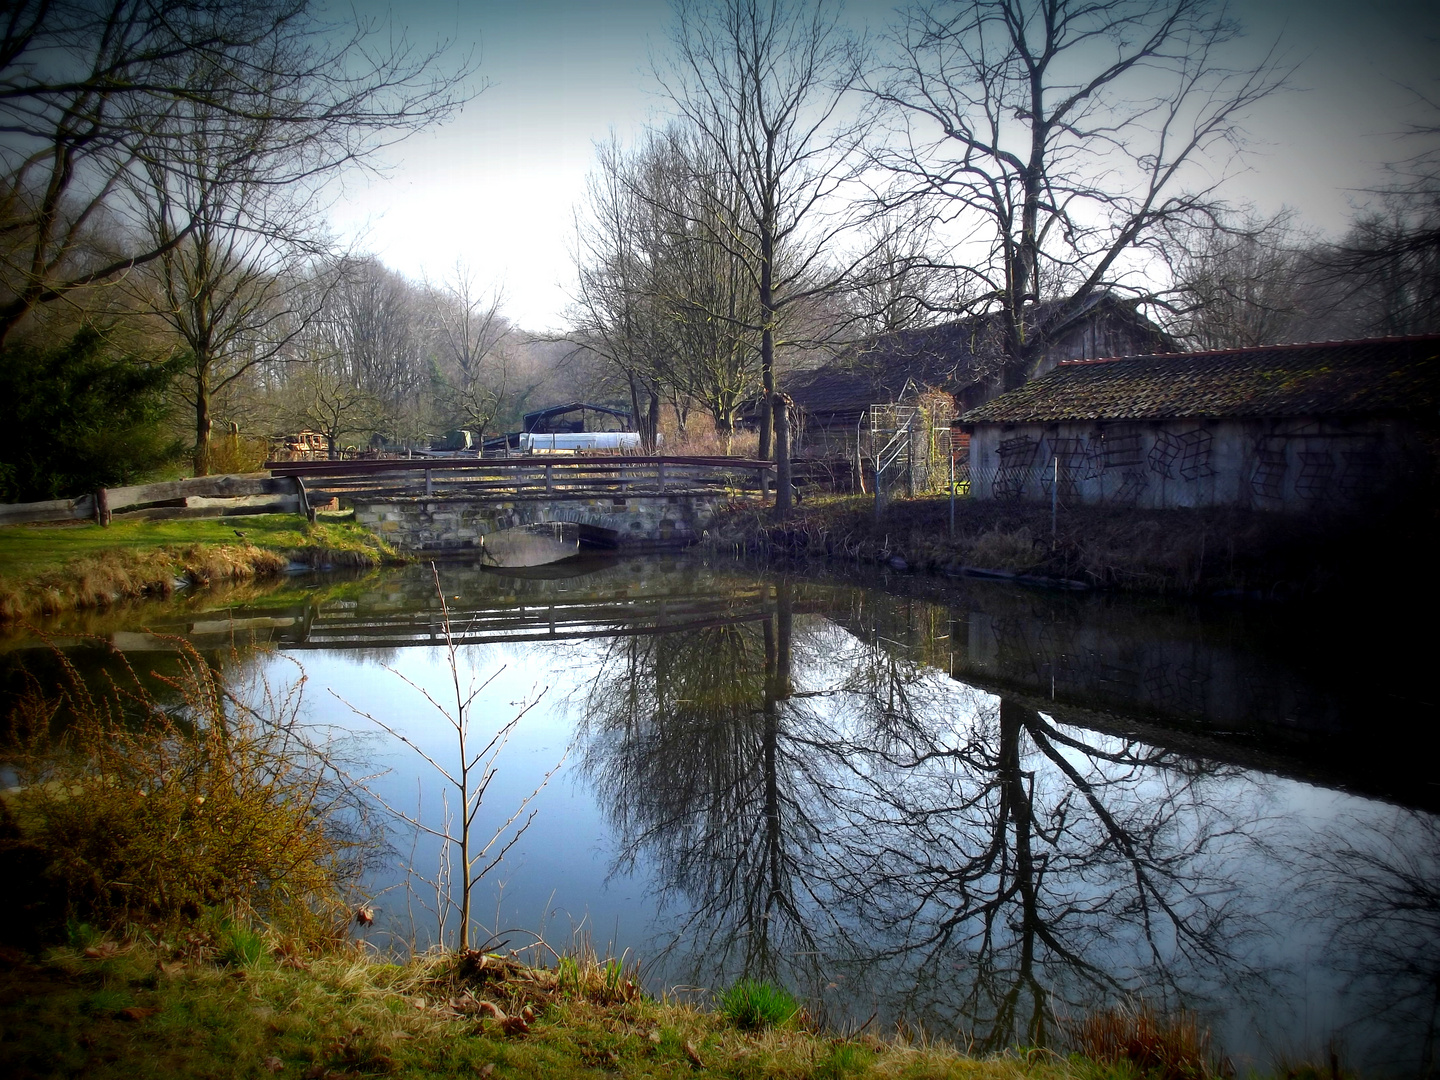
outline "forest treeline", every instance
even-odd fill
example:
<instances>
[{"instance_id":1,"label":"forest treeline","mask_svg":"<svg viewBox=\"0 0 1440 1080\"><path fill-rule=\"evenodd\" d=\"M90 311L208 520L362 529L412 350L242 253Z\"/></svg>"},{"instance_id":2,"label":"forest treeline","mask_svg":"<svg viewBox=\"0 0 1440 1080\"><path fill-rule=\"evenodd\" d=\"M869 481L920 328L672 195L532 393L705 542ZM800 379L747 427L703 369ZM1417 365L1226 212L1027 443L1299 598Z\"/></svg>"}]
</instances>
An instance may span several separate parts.
<instances>
[{"instance_id":1,"label":"forest treeline","mask_svg":"<svg viewBox=\"0 0 1440 1080\"><path fill-rule=\"evenodd\" d=\"M827 359L859 355L876 334L985 314L975 353L998 389L1021 384L1045 349L1105 296L1122 298L1191 349L1440 330L1440 167L1435 124L1419 123L1381 188L1361 193L1348 231L1323 237L1288 211L1267 219L1226 196L1254 106L1295 83L1282 46L1250 42L1225 8L1208 0L963 0L912 4L870 35L856 33L837 6L815 0L675 0L667 47L657 50L653 77L669 114L636 139L601 144L576 224L571 308L564 333L530 335L505 317L504 287L474 270L491 254L477 251L434 280L411 281L371 254L338 244L325 227L337 177L381 164L404 136L443 124L485 87L474 60L445 41L421 47L382 23L339 24L308 0L18 0L0 30L0 409L12 435L0 461L0 499L45 498L136 478L176 462L198 474L252 464L262 437L308 428L337 449L383 440L409 445L458 427L482 436L516 428L523 411L580 397L632 410L645 440L696 421L727 443L743 411L756 425L760 455L787 458L785 372ZM1419 87L1416 115L1436 114Z\"/></svg>"}]
</instances>

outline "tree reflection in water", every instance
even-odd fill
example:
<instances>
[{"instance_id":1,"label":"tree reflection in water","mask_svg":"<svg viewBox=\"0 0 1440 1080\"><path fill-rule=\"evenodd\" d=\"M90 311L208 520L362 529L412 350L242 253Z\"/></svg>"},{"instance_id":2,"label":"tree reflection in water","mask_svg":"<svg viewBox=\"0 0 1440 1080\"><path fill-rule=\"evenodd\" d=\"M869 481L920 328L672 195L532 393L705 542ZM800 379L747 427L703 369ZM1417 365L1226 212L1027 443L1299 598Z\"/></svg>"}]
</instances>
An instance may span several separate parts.
<instances>
[{"instance_id":1,"label":"tree reflection in water","mask_svg":"<svg viewBox=\"0 0 1440 1080\"><path fill-rule=\"evenodd\" d=\"M1056 1015L1139 989L1167 1005L1183 985L1187 1005L1247 978L1240 942L1253 926L1233 901L1230 873L1247 848L1255 811L1235 770L1055 722L1017 701L990 697L950 680L880 628L859 637L822 618L795 614L797 588L782 580L773 587L763 618L697 631L611 641L588 692L585 764L622 842L621 871L641 859L655 865L663 902L682 913L673 939L686 977L713 986L742 975L783 981L805 992L831 1022L865 1018L871 1010L970 1038L980 1049L1050 1042Z\"/></svg>"},{"instance_id":2,"label":"tree reflection in water","mask_svg":"<svg viewBox=\"0 0 1440 1080\"><path fill-rule=\"evenodd\" d=\"M797 739L791 671L795 649L790 587L781 584L763 618L677 634L611 639L585 704L590 726L584 761L622 841L621 870L642 856L655 864L665 898L683 897L690 905L676 939L688 941L700 963L693 975L713 981L720 973L811 984L822 939L844 941L845 931L823 886L835 873L823 865L833 763L803 752L809 740Z\"/></svg>"},{"instance_id":3,"label":"tree reflection in water","mask_svg":"<svg viewBox=\"0 0 1440 1080\"><path fill-rule=\"evenodd\" d=\"M1360 1007L1341 1038L1365 1040L1372 1045L1356 1047L1366 1059L1382 1063L1397 1075L1434 1076L1440 1071L1440 821L1428 813L1387 807L1378 816L1344 818L1316 835L1313 847L1301 855L1300 893L1308 898L1311 917L1322 926L1330 943L1328 955Z\"/></svg>"}]
</instances>

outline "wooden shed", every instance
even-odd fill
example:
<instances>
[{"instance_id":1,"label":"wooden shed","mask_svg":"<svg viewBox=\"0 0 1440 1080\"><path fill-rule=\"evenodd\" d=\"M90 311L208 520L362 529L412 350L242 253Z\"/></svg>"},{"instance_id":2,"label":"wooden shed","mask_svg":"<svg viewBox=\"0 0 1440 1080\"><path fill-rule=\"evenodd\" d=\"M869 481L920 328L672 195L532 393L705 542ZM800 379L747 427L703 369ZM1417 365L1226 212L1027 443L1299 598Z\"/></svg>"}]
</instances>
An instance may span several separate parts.
<instances>
[{"instance_id":1,"label":"wooden shed","mask_svg":"<svg viewBox=\"0 0 1440 1080\"><path fill-rule=\"evenodd\" d=\"M1325 508L1359 508L1395 499L1434 479L1436 438L1440 433L1440 335L1063 362L1044 376L963 414L959 422L971 432L971 492L975 498L1049 501L1054 483L1063 502L1151 507L1230 506L1309 511Z\"/></svg>"}]
</instances>

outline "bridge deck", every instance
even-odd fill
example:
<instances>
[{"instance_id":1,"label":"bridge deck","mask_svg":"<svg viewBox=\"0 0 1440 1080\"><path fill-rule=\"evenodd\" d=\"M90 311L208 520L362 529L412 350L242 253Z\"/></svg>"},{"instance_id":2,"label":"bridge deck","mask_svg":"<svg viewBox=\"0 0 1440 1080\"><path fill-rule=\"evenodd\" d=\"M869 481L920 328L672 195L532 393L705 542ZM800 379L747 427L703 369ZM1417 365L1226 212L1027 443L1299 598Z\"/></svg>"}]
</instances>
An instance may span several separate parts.
<instances>
[{"instance_id":1,"label":"bridge deck","mask_svg":"<svg viewBox=\"0 0 1440 1080\"><path fill-rule=\"evenodd\" d=\"M407 460L267 462L272 475L298 477L308 486L333 495L361 493L393 497L446 497L485 501L505 501L528 498L583 499L611 494L619 497L672 496L758 488L775 463L737 458L588 456L535 456L509 459L433 458Z\"/></svg>"}]
</instances>

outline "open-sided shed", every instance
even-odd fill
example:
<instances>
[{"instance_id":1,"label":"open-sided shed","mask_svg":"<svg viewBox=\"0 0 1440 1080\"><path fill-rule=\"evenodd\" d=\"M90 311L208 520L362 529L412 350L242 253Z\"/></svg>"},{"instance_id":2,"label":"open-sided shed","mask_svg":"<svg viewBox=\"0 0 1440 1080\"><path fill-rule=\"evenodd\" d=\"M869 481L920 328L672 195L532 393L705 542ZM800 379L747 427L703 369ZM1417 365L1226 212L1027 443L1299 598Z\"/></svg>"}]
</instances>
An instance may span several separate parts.
<instances>
[{"instance_id":1,"label":"open-sided shed","mask_svg":"<svg viewBox=\"0 0 1440 1080\"><path fill-rule=\"evenodd\" d=\"M630 413L595 404L580 402L571 402L526 413L522 419L522 430L526 433L626 432L635 430Z\"/></svg>"}]
</instances>

